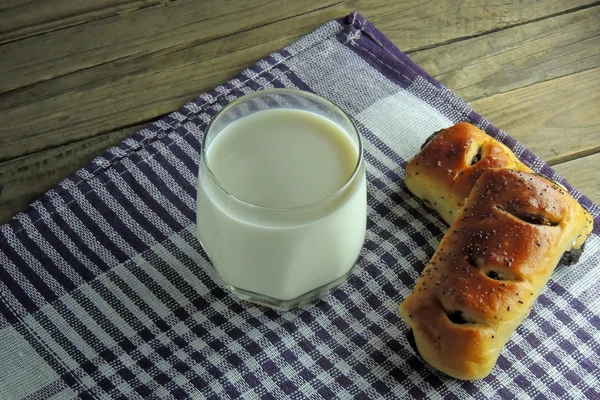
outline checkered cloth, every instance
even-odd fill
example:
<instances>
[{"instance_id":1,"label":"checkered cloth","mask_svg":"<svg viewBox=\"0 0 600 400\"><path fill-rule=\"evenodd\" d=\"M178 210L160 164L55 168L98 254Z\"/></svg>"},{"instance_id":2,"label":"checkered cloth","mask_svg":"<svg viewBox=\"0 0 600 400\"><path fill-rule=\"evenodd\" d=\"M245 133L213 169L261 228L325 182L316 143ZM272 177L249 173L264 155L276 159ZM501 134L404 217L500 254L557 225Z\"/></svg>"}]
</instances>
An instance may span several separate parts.
<instances>
[{"instance_id":1,"label":"checkered cloth","mask_svg":"<svg viewBox=\"0 0 600 400\"><path fill-rule=\"evenodd\" d=\"M401 398L414 397L447 398L600 397L600 208L577 192L540 159L476 113L467 104L426 74L363 17L355 13L342 20L332 21L284 49L265 58L237 77L133 135L57 186L0 230L0 399L149 398ZM239 302L215 282L215 273L195 236L195 202L199 153L202 134L211 118L228 103L246 93L273 87L296 88L316 93L335 102L352 117L364 138L369 200L367 237L356 272L327 298L287 313ZM428 134L462 120L471 121L510 147L528 166L562 183L594 215L596 227L579 264L557 270L528 318L512 337L489 378L474 382L457 381L433 370L414 353L406 338L406 327L397 314L397 306L408 294L448 227L409 192L403 184L404 168Z\"/></svg>"}]
</instances>

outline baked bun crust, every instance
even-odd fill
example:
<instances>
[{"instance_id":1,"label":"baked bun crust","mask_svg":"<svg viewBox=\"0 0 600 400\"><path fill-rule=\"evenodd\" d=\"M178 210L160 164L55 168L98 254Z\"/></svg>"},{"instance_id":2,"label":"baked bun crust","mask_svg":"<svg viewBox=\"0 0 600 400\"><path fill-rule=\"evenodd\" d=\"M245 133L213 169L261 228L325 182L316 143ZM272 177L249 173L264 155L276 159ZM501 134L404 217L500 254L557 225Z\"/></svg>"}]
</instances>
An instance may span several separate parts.
<instances>
[{"instance_id":1,"label":"baked bun crust","mask_svg":"<svg viewBox=\"0 0 600 400\"><path fill-rule=\"evenodd\" d=\"M405 183L410 191L418 197L430 208L438 212L447 223L451 224L459 215L466 199L480 176L487 170L493 168L503 168L532 173L534 172L519 160L507 147L478 128L468 122L460 122L450 127L434 133L425 141L420 151L408 164L406 170ZM576 263L582 254L584 242L588 235L582 235L564 254L559 265L570 265Z\"/></svg>"},{"instance_id":2,"label":"baked bun crust","mask_svg":"<svg viewBox=\"0 0 600 400\"><path fill-rule=\"evenodd\" d=\"M455 220L471 190L483 172L491 168L505 168L528 172L533 172L517 158L509 148L485 133L470 123L462 122L438 132L427 140L421 150L409 163L406 169L405 183L411 192L424 201L426 205L439 213L449 225Z\"/></svg>"},{"instance_id":3,"label":"baked bun crust","mask_svg":"<svg viewBox=\"0 0 600 400\"><path fill-rule=\"evenodd\" d=\"M490 373L502 349L520 323L525 319L536 299L545 286L564 252L572 247L573 243L587 237L592 229L593 219L563 188L538 175L506 169L485 168L466 201L461 212L441 241L440 245L410 294L400 306L400 315L413 331L416 346L423 359L439 370L458 379L471 380L483 378ZM469 167L458 161L465 160L448 150L446 160L453 160L450 169L461 167L466 171ZM453 150L461 147L455 143L473 144L473 138L465 136L459 140L451 140ZM442 184L442 174L434 173L430 181ZM464 183L455 177L453 181L462 191ZM502 148L493 145L490 151L495 153ZM503 152L505 163L513 162ZM443 137L436 143L443 143L447 140Z\"/></svg>"}]
</instances>

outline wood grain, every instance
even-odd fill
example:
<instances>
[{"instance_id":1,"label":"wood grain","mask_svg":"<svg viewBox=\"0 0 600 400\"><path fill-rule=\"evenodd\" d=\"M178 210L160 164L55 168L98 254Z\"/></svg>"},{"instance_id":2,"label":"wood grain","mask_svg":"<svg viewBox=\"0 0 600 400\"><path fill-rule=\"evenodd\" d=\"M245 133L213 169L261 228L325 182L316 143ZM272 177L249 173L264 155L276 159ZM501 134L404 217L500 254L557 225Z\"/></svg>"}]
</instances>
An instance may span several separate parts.
<instances>
[{"instance_id":1,"label":"wood grain","mask_svg":"<svg viewBox=\"0 0 600 400\"><path fill-rule=\"evenodd\" d=\"M568 14L515 27L470 39L411 54L411 58L429 73L464 99L470 101L526 86L600 66L600 5Z\"/></svg>"},{"instance_id":2,"label":"wood grain","mask_svg":"<svg viewBox=\"0 0 600 400\"><path fill-rule=\"evenodd\" d=\"M563 163L553 167L559 174L566 178L568 182L576 188L586 196L597 204L600 204L600 174L598 166L600 165L600 153L592 155Z\"/></svg>"},{"instance_id":3,"label":"wood grain","mask_svg":"<svg viewBox=\"0 0 600 400\"><path fill-rule=\"evenodd\" d=\"M539 156L552 165L561 163L583 155L593 154L600 151L600 67L593 69L487 98L473 102L474 108L500 128L508 132Z\"/></svg>"},{"instance_id":4,"label":"wood grain","mask_svg":"<svg viewBox=\"0 0 600 400\"><path fill-rule=\"evenodd\" d=\"M154 1L105 0L96 10L92 1L53 0L66 8L44 9L41 0L1 2L0 16L18 7L42 7L45 11L0 31L0 41L12 34L32 37L0 45L0 68L15 70L14 75L0 74L0 87L10 90L0 97L0 223L105 149L124 139L148 121L175 109L195 95L222 83L265 55L280 48L327 21L358 9L421 65L456 92L473 102L476 109L552 163L568 180L598 203L598 180L593 168L598 164L598 103L599 49L598 2L588 1L562 2L543 0L534 3L493 1L435 2L376 0L277 2L279 7L268 7L266 0L252 0L248 18L238 0L193 2L203 12L210 11L213 19L207 23L189 0L155 0L168 5L153 7ZM121 35L109 31L122 27Z\"/></svg>"},{"instance_id":5,"label":"wood grain","mask_svg":"<svg viewBox=\"0 0 600 400\"><path fill-rule=\"evenodd\" d=\"M481 34L536 19L543 18L593 4L593 0L574 0L567 2L540 0L532 4L525 0L511 2L482 0L429 2L414 0L400 2L393 0L356 0L352 1L332 0L282 0L275 3L269 0L249 0L242 2L231 0L180 0L176 2L164 3L165 7L149 7L52 32L0 46L0 92L6 91L121 58L201 42L323 7L336 5L337 18L357 9L363 12L396 43L407 52Z\"/></svg>"},{"instance_id":6,"label":"wood grain","mask_svg":"<svg viewBox=\"0 0 600 400\"><path fill-rule=\"evenodd\" d=\"M130 11L141 8L158 5L170 0L54 0L5 0L0 3L0 20L2 24L0 28L0 43L16 40L50 31L83 23Z\"/></svg>"},{"instance_id":7,"label":"wood grain","mask_svg":"<svg viewBox=\"0 0 600 400\"><path fill-rule=\"evenodd\" d=\"M0 124L6 128L0 139L0 161L9 159L96 135L148 120L177 108L196 94L208 89L228 79L261 57L286 45L302 34L310 31L322 23L350 11L344 8L354 3L345 3L323 8L284 20L188 47L172 48L134 57L129 57L75 72L7 93L0 97ZM385 23L386 2L358 2L365 7L367 15L373 14L380 22ZM406 16L394 13L389 16L399 21L398 29L404 29L400 21L410 22L413 17L403 2L401 9L406 11ZM521 75L530 81L537 74L527 74L525 69ZM499 21L505 23L519 19L513 16ZM418 9L424 11L423 6L412 4ZM517 15L526 11L515 8ZM490 27L496 19L484 25ZM548 12L556 10L550 6ZM541 24L543 20L531 24ZM573 33L583 35L581 31Z\"/></svg>"},{"instance_id":8,"label":"wood grain","mask_svg":"<svg viewBox=\"0 0 600 400\"><path fill-rule=\"evenodd\" d=\"M147 54L184 45L197 44L310 11L338 3L342 0L280 0L275 7L271 0L224 1L220 0L180 0L176 2L164 3L164 7L149 7L49 33L10 43L0 46L0 93L130 56Z\"/></svg>"},{"instance_id":9,"label":"wood grain","mask_svg":"<svg viewBox=\"0 0 600 400\"><path fill-rule=\"evenodd\" d=\"M24 209L30 203L35 200L42 194L56 185L66 177L79 169L96 156L101 154L105 149L125 139L144 126L140 125L113 132L95 137L15 159L4 163L0 163L0 224L8 221L11 216Z\"/></svg>"},{"instance_id":10,"label":"wood grain","mask_svg":"<svg viewBox=\"0 0 600 400\"><path fill-rule=\"evenodd\" d=\"M364 10L370 20L404 51L415 51L492 32L509 27L546 18L595 4L598 1L535 1L521 0L511 1L495 0L437 1L426 1L413 0L409 1L358 1L357 10Z\"/></svg>"},{"instance_id":11,"label":"wood grain","mask_svg":"<svg viewBox=\"0 0 600 400\"><path fill-rule=\"evenodd\" d=\"M52 147L146 121L176 109L195 96L233 77L265 55L277 50L321 24L323 19L329 20L333 17L329 8L293 18L295 22L281 21L246 32L235 34L212 41L166 53L157 53L141 57L119 60L91 69L84 70L37 84L32 87L8 93L0 97L0 126L5 126L0 138L0 162Z\"/></svg>"},{"instance_id":12,"label":"wood grain","mask_svg":"<svg viewBox=\"0 0 600 400\"><path fill-rule=\"evenodd\" d=\"M578 157L600 150L600 98L600 82L597 78L600 68L591 70L484 99L473 103L474 107L498 126L507 131L551 164L557 164L571 156ZM27 204L68 175L74 172L92 158L106 148L116 144L142 125L121 131L105 134L5 162L0 164L0 185L6 188L5 193L0 195L0 223L7 220L14 212L24 209ZM560 164L554 167L577 187L587 189L586 193L595 201L600 202L597 189L600 182L600 175L597 171L597 164L584 164L588 161L578 164L583 170L578 172L571 167ZM565 110L561 113L556 113L556 109ZM594 156L585 159L595 160Z\"/></svg>"}]
</instances>

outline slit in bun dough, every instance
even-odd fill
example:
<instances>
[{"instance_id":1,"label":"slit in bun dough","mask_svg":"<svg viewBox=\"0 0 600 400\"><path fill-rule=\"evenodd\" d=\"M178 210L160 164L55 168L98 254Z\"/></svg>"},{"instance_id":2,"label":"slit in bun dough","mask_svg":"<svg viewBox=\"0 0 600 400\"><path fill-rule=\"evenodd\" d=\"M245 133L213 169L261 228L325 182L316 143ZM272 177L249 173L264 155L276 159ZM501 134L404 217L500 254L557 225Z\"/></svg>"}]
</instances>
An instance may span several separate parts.
<instances>
[{"instance_id":1,"label":"slit in bun dough","mask_svg":"<svg viewBox=\"0 0 600 400\"><path fill-rule=\"evenodd\" d=\"M427 140L421 150L407 165L405 183L410 191L422 200L426 205L439 213L449 225L455 220L471 190L482 173L489 168L505 168L528 172L533 172L514 155L510 149L473 125L466 122L461 122L435 133Z\"/></svg>"},{"instance_id":2,"label":"slit in bun dough","mask_svg":"<svg viewBox=\"0 0 600 400\"><path fill-rule=\"evenodd\" d=\"M400 306L400 314L413 333L416 346L422 358L435 368L455 378L469 380L484 378L490 373L501 351L514 331L526 317L565 251L576 241L590 234L593 222L590 215L561 187L538 175L506 169L487 169L481 176L468 197L461 213L448 230L431 260L425 268L411 293Z\"/></svg>"},{"instance_id":3,"label":"slit in bun dough","mask_svg":"<svg viewBox=\"0 0 600 400\"><path fill-rule=\"evenodd\" d=\"M425 141L420 151L407 165L405 183L410 191L424 202L426 206L438 212L449 225L457 218L463 207L465 200L469 195L473 187L481 175L490 168L503 168L532 173L534 172L519 160L510 149L475 126L466 122L462 122L436 132ZM581 255L586 237L581 236L564 254L559 265L570 265L576 263Z\"/></svg>"}]
</instances>

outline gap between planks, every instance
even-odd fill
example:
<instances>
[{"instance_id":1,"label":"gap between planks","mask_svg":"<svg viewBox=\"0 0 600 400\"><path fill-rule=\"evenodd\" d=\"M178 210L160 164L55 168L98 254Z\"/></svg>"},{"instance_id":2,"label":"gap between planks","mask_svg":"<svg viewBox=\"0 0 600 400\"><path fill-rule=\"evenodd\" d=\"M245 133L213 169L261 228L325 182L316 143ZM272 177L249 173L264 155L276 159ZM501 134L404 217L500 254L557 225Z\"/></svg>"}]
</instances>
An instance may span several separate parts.
<instances>
[{"instance_id":1,"label":"gap between planks","mask_svg":"<svg viewBox=\"0 0 600 400\"><path fill-rule=\"evenodd\" d=\"M560 166L561 164L572 165L576 165L572 163L576 163L580 166L583 165L587 165L588 161L588 157L593 157L594 153L594 149L590 150L589 149L578 153L572 153L572 155L565 156L565 159L556 158L553 162L551 159L550 162L557 166L557 170L561 173ZM89 157L91 158L93 152L99 152L106 147L108 147L111 145L110 141L106 142L103 142L102 138L108 137L117 130L111 130L110 132L97 136L73 141L68 144L64 144L60 147L71 148L76 148L80 146L86 147L86 144L94 140L95 139L99 139L99 143L104 143L99 145L101 146L94 150L90 150ZM12 160L12 161L16 162L21 161L29 157L34 158L38 158L38 156L43 158L44 155L48 156L48 152L51 152L57 148L51 148L53 149L44 150L38 153ZM588 154L592 150L592 156L588 156L583 158L577 158L573 161L566 161L567 159L571 159L580 155ZM60 180L63 176L67 176L68 172L60 176L60 174L54 176L54 179ZM577 182L575 181L565 173L565 175L569 181L577 186ZM0 163L0 170L7 166L7 164L13 163L9 161L10 162ZM528 85L522 87L519 89L526 89L531 86L535 86L538 82L536 84ZM493 36L501 32L499 30L498 32L486 35L484 36ZM465 40L460 42L468 42L472 40L475 40L479 37L474 37L473 39ZM34 194L34 197L27 201L27 203L31 201L34 198L38 196ZM514 90L510 90L506 93L517 92ZM600 201L596 198L592 199L597 202ZM507 128L508 131L512 134L513 132ZM251 28L249 30L259 29L257 28ZM4 219L0 214L0 220ZM290 17L291 20L297 16L293 16L295 17ZM273 23L275 22L267 24L268 25L275 24ZM452 47L452 45L445 45L449 47ZM596 158L589 158L593 160L596 160ZM25 168L30 168L27 166L22 166ZM428 50L421 52L424 53L428 51ZM152 117L151 119L158 118L156 117ZM571 170L567 169L567 173ZM523 25L530 25L528 24L520 24ZM492 121L496 122L493 118ZM44 168L47 169L48 165ZM510 94L514 96L514 93ZM592 162L590 165L594 165ZM34 173L35 175L35 171L31 171ZM598 4L597 2L593 4ZM588 6L584 8L589 8ZM9 194L8 192L4 194ZM485 114L483 115L490 116ZM119 141L120 139L114 142ZM561 17L556 17L559 18ZM515 28L510 28L513 29ZM414 52L413 55L414 57ZM543 81L546 82L548 81ZM486 99L481 99L484 100ZM42 171L37 171L40 172ZM46 182L49 183L51 182ZM39 187L38 190L39 191Z\"/></svg>"},{"instance_id":2,"label":"gap between planks","mask_svg":"<svg viewBox=\"0 0 600 400\"><path fill-rule=\"evenodd\" d=\"M21 89L10 96L0 96L0 102L6 110L0 118L5 120L4 150L0 145L0 158L6 160L96 135L155 118L177 108L195 95L225 81L260 57L283 46L324 18L331 19L332 7L325 7L324 11L312 12L292 19L296 24L286 20L251 29L248 33L237 33L219 41L210 41L192 48L180 49L167 55L147 55L124 61L107 63L106 67L83 71L37 84L31 89ZM466 100L490 95L492 90L503 91L575 72L580 68L600 65L599 36L594 39L586 36L600 31L597 18L600 14L600 6L570 14L421 52L413 53L412 57L431 74ZM522 41L523 37L534 36L555 31L556 35L541 41ZM510 70L516 68L531 70L526 74ZM563 44L559 50L553 49L555 41ZM273 39L273 33L281 30L282 34ZM74 97L82 100L72 107ZM541 47L547 54L536 54ZM447 65L453 65L454 71L445 69ZM109 99L99 94L110 93ZM546 70L535 63L552 68ZM594 55L584 60L590 51ZM37 117L33 120L29 117L32 113Z\"/></svg>"},{"instance_id":3,"label":"gap between planks","mask_svg":"<svg viewBox=\"0 0 600 400\"><path fill-rule=\"evenodd\" d=\"M212 41L315 11L344 4L346 0L312 0L299 3L292 0L281 1L277 8L273 8L270 0L253 0L246 3L247 9L237 11L237 18L232 18L229 10L221 7L219 1L210 1L200 4L194 0L181 0L174 3L165 3L166 8L149 7L138 9L132 12L89 22L86 26L79 25L38 37L28 38L18 42L0 45L0 54L5 55L0 60L0 92L5 93L30 86L119 60L141 57L154 57ZM47 52L48 47L52 48L52 52Z\"/></svg>"},{"instance_id":4,"label":"gap between planks","mask_svg":"<svg viewBox=\"0 0 600 400\"><path fill-rule=\"evenodd\" d=\"M389 33L392 40L397 39L395 34L397 30L403 30L402 42L404 51L411 52L456 42L589 8L600 3L596 1L579 0L571 2L566 5L552 1L542 1L539 5L523 8L521 4L512 3L502 4L499 11L490 11L484 0L478 7L457 6L444 2L403 7L400 2L389 0L384 1L370 0L361 2L345 0L330 4L324 0L322 8L326 7L338 10L338 16L342 16L359 7L385 32L390 22L390 11L395 11L401 21L394 21ZM111 32L118 24L117 19L122 20L124 15L112 16L104 18L117 17L113 22L98 20L88 22L89 28L94 32L94 36L108 40L114 39L117 46L105 54L92 46L85 30L80 26L68 33L69 41L62 40L57 36L58 44L52 53L56 56L51 60L38 59L32 60L25 58L23 62L31 63L35 61L35 71L29 71L27 67L19 71L18 79L25 81L18 83L16 78L3 85L0 80L0 89L5 92L61 76L68 72L74 72L115 60L129 57L146 56L166 51L170 48L177 50L224 37L223 33L200 40L189 39L189 32L182 26L172 25L170 37L165 39L163 31L149 32L156 50L151 48L143 40L144 36L135 30L124 34L128 41L126 48L119 48L122 37L113 38ZM25 40L11 51L18 57L22 48L26 48L28 53L36 55L42 48L47 48L50 37L46 35L40 43ZM124 17L132 19L128 24L143 24L149 13L156 13L155 6L135 9ZM177 20L189 13L190 2L182 0L167 9L171 19ZM43 64L59 60L65 72L54 75L57 70ZM309 9L298 8L296 3L290 3L298 13L289 18L320 9L316 7ZM461 18L482 19L476 23L463 24ZM435 27L436 35L418 34L420 28L424 34ZM78 55L82 52L86 54L85 63L78 59ZM417 23L416 17L423 18L422 23ZM10 71L3 71L3 75L10 76ZM0 46L0 53L8 51ZM215 18L222 17L217 10ZM202 30L206 30L206 26L198 25ZM546 14L538 16L533 11ZM7 52L6 57L11 58L11 52ZM142 41L141 54L139 44L140 39ZM140 14L135 19L131 14ZM187 25L193 24L199 22L188 22ZM277 19L264 25L279 21ZM165 1L159 5L168 5ZM400 29L393 29L398 25Z\"/></svg>"},{"instance_id":5,"label":"gap between planks","mask_svg":"<svg viewBox=\"0 0 600 400\"><path fill-rule=\"evenodd\" d=\"M14 27L0 31L0 45L41 35L100 20L146 8L161 6L176 0L133 0L118 2L105 8L99 8L104 1L92 0L69 0L54 0L51 5L47 0L43 0L26 4L18 4L15 8L22 8L17 15L10 15L11 7L5 8L5 4L0 5L0 20L12 22ZM21 15L25 14L29 16L34 13L44 13L43 7L50 5L47 18L33 23L19 25L14 22ZM81 9L65 11L61 15L61 10L64 5L82 7ZM85 8L86 2L92 5L88 12Z\"/></svg>"},{"instance_id":6,"label":"gap between planks","mask_svg":"<svg viewBox=\"0 0 600 400\"><path fill-rule=\"evenodd\" d=\"M587 88L590 96L582 98L591 108L597 103L593 96L598 96L600 85L594 78L600 69L593 70L556 79L552 82L547 82L502 94L474 103L476 109L492 119L495 125L505 129L512 135L546 160L575 187L584 188L582 191L595 202L600 203L600 180L594 180L598 156L600 139L600 115L592 108L573 114L566 113L567 120L558 122L575 128L577 120L587 120L587 124L573 130L578 136L587 138L584 142L592 145L592 147L576 150L561 158L548 158L547 154L551 153L552 146L569 148L569 142L575 143L582 142L558 134L552 130L553 124L546 126L547 116L543 93L554 93L568 105L576 102L581 95L578 85ZM97 155L101 154L106 148L116 144L144 126L136 125L125 130L106 133L102 135L73 142L59 147L0 163L0 185L6 188L5 193L0 195L0 223L6 220L16 212L22 210L26 205ZM522 98L534 98L530 107L521 107ZM530 135L536 126L541 126L541 139L536 135ZM561 90L567 87L576 89L565 96L560 96ZM508 114L503 112L502 104L508 106ZM591 111L589 117L585 117L587 111ZM547 101L555 101L551 96ZM546 147L539 148L540 143Z\"/></svg>"},{"instance_id":7,"label":"gap between planks","mask_svg":"<svg viewBox=\"0 0 600 400\"><path fill-rule=\"evenodd\" d=\"M491 121L499 128L506 131L551 165L557 165L561 163L600 152L600 70L600 66L591 69L495 95L472 102L474 109Z\"/></svg>"}]
</instances>

